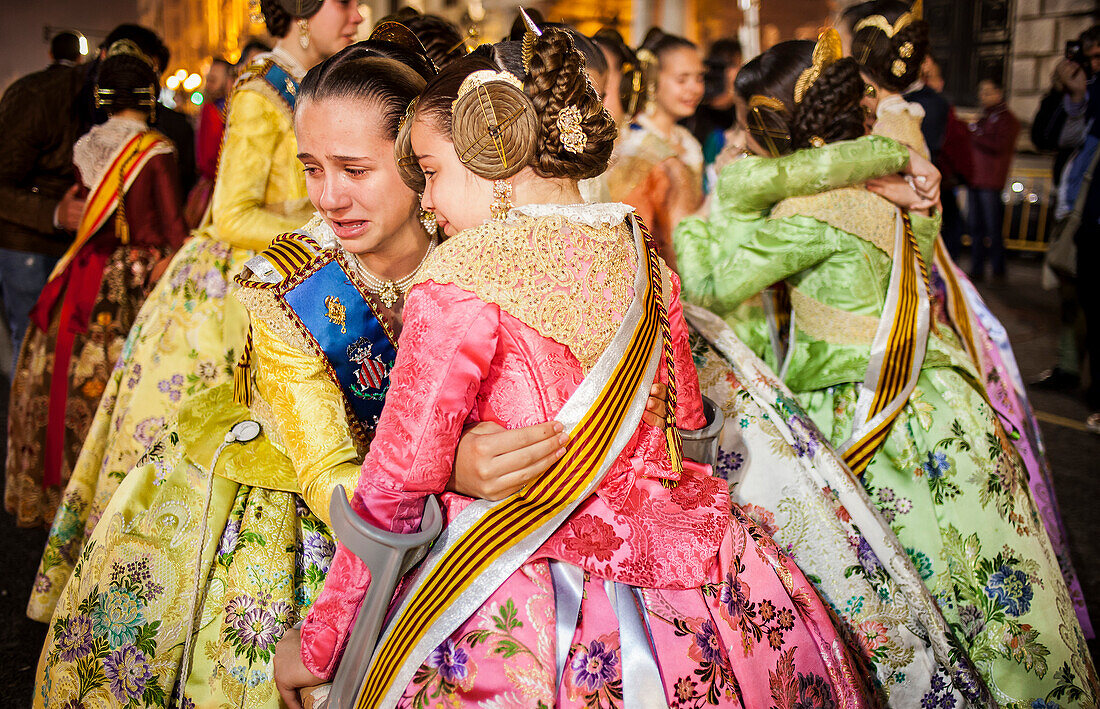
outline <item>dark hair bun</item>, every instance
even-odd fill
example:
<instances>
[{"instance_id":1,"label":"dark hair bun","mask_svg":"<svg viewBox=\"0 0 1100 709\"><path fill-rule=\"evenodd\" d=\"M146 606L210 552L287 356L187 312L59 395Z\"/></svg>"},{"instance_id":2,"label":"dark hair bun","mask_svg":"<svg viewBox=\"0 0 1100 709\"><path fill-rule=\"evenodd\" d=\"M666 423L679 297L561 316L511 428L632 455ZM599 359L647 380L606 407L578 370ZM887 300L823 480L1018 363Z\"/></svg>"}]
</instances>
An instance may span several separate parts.
<instances>
[{"instance_id":1,"label":"dark hair bun","mask_svg":"<svg viewBox=\"0 0 1100 709\"><path fill-rule=\"evenodd\" d=\"M536 173L544 177L556 177L580 180L597 176L606 170L617 132L613 119L604 107L587 74L585 60L568 33L558 28L548 27L533 43L525 88L539 120L538 149L531 164ZM575 106L580 116L580 128L584 134L584 147L574 153L563 142L559 121L562 111Z\"/></svg>"},{"instance_id":2,"label":"dark hair bun","mask_svg":"<svg viewBox=\"0 0 1100 709\"><path fill-rule=\"evenodd\" d=\"M100 68L96 83L96 92L99 105L110 114L126 109L137 109L152 113L157 95L157 76L146 61L136 56L128 54L116 54L106 58Z\"/></svg>"},{"instance_id":3,"label":"dark hair bun","mask_svg":"<svg viewBox=\"0 0 1100 709\"><path fill-rule=\"evenodd\" d=\"M854 7L845 17L850 22L852 39L851 54L867 74L879 85L891 91L902 92L916 81L929 46L929 26L927 22L909 15L905 24L898 28L898 21L910 13L909 5L899 0L874 0Z\"/></svg>"},{"instance_id":4,"label":"dark hair bun","mask_svg":"<svg viewBox=\"0 0 1100 709\"><path fill-rule=\"evenodd\" d=\"M275 37L285 37L289 29L290 23L293 19L310 17L317 13L323 4L323 0L260 0L260 6L268 32Z\"/></svg>"}]
</instances>

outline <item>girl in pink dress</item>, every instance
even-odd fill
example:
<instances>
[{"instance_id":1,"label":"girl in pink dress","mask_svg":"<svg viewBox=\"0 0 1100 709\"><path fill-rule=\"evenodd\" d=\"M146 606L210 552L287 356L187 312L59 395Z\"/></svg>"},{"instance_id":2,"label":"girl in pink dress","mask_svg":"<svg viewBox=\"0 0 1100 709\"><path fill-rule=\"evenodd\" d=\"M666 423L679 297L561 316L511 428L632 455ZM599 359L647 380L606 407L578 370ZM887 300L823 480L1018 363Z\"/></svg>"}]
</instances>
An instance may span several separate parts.
<instances>
[{"instance_id":1,"label":"girl in pink dress","mask_svg":"<svg viewBox=\"0 0 1100 709\"><path fill-rule=\"evenodd\" d=\"M605 170L616 129L586 77L584 63L566 33L547 28L542 35L480 51L446 68L410 110L398 140L399 163L450 239L438 248L406 300L402 338L387 402L352 502L359 515L380 529L406 534L419 529L427 496L441 495L447 525L427 558L403 583L360 693L358 706L596 706L865 707L861 675L811 584L761 529L730 505L726 486L704 467L681 459L677 429L696 429L706 423L680 305L678 280L660 260L643 226L623 204L582 205L576 182ZM471 422L493 421L509 429L552 419L562 422L570 436L565 456L544 475L504 501L475 501L445 491L459 436ZM301 629L284 637L276 654L276 681L288 705L298 706L297 689L332 678L371 579L363 563L340 545L325 587ZM640 419L652 382L669 384L669 420L664 430Z\"/></svg>"}]
</instances>

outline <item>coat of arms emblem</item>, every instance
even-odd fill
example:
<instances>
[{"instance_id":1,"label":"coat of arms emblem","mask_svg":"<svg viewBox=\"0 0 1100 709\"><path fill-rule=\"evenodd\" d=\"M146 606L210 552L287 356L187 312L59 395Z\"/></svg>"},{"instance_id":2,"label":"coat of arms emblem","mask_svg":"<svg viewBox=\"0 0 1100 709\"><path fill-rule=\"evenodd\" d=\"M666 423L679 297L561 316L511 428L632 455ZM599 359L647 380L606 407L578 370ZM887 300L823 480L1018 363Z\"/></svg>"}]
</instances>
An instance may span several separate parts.
<instances>
[{"instance_id":1,"label":"coat of arms emblem","mask_svg":"<svg viewBox=\"0 0 1100 709\"><path fill-rule=\"evenodd\" d=\"M389 372L389 368L385 362L373 356L372 345L371 341L365 337L360 337L347 347L347 353L348 359L359 366L355 373L355 380L352 384L351 389L356 396L367 399L381 399L386 395L382 385Z\"/></svg>"}]
</instances>

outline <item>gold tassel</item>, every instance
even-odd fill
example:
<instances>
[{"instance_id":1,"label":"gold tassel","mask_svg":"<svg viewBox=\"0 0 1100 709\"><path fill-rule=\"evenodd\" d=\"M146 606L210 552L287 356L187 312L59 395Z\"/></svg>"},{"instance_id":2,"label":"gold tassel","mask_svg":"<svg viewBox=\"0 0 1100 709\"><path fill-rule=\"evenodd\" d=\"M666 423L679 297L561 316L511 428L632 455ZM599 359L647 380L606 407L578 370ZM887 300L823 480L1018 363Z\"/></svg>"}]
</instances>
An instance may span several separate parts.
<instances>
[{"instance_id":1,"label":"gold tassel","mask_svg":"<svg viewBox=\"0 0 1100 709\"><path fill-rule=\"evenodd\" d=\"M249 408L252 402L251 375L252 333L250 326L243 351L234 371L233 390L233 397L235 402Z\"/></svg>"},{"instance_id":2,"label":"gold tassel","mask_svg":"<svg viewBox=\"0 0 1100 709\"><path fill-rule=\"evenodd\" d=\"M683 454L682 439L679 431L675 424L674 419L667 422L665 430L666 442L671 461L672 471L678 474L683 472Z\"/></svg>"}]
</instances>

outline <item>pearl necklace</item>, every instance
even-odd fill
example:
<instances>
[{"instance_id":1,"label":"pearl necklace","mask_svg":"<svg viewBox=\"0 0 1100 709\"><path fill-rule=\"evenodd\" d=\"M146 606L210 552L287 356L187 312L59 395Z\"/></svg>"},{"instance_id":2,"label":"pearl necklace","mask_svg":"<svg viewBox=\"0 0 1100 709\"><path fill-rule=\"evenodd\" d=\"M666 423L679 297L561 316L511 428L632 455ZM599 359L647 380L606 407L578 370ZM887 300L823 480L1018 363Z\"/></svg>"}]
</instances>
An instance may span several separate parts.
<instances>
[{"instance_id":1,"label":"pearl necklace","mask_svg":"<svg viewBox=\"0 0 1100 709\"><path fill-rule=\"evenodd\" d=\"M358 258L344 250L345 257L354 267L368 291L376 295L387 308L392 308L399 298L404 296L412 285L424 264L435 249L438 242L434 239L429 242L427 250L421 261L410 274L398 280L383 280L366 270Z\"/></svg>"}]
</instances>

